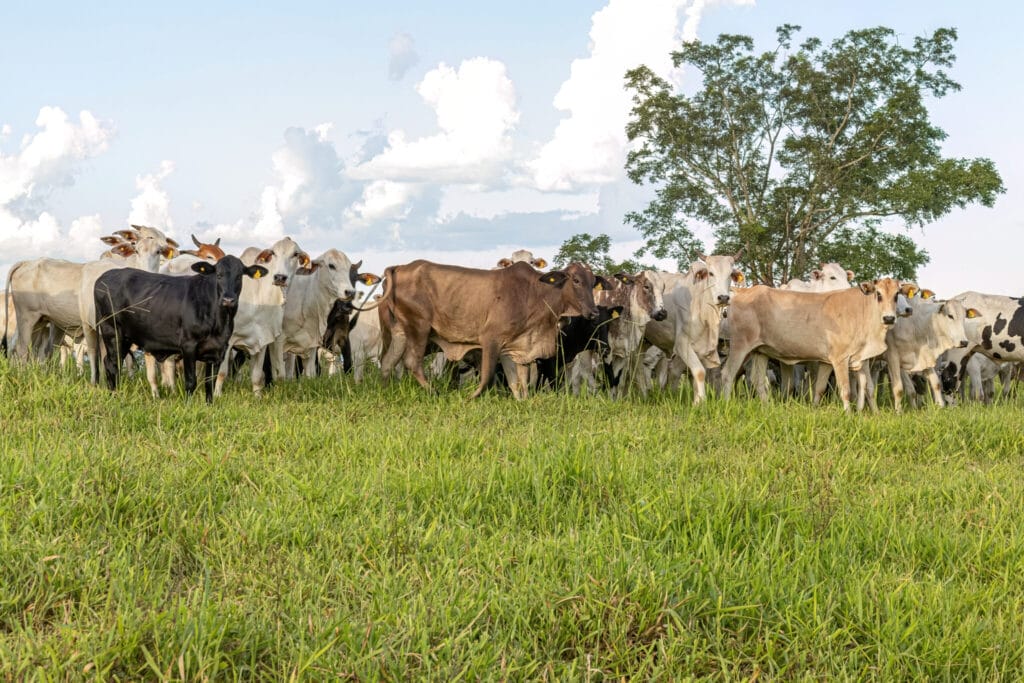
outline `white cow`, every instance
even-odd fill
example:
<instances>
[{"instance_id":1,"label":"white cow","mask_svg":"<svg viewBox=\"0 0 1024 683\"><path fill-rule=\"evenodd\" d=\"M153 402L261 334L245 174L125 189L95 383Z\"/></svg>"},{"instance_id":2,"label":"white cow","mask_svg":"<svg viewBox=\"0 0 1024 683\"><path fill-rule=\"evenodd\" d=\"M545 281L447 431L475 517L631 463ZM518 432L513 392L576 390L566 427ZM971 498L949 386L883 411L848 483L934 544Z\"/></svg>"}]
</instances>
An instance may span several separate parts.
<instances>
[{"instance_id":1,"label":"white cow","mask_svg":"<svg viewBox=\"0 0 1024 683\"><path fill-rule=\"evenodd\" d=\"M886 334L886 351L884 355L891 380L895 410L901 412L904 389L903 375L922 374L928 382L936 405L940 407L944 405L942 388L935 366L940 356L948 350L968 347L968 334L965 328L965 320L978 318L981 314L974 308L965 308L961 301L953 300L942 302L932 298L914 297L912 293L913 315L900 317Z\"/></svg>"},{"instance_id":2,"label":"white cow","mask_svg":"<svg viewBox=\"0 0 1024 683\"><path fill-rule=\"evenodd\" d=\"M510 258L503 258L498 261L496 268L506 268L517 262L524 262L528 263L538 270L546 268L548 264L546 260L534 256L529 250L521 250L514 251Z\"/></svg>"},{"instance_id":3,"label":"white cow","mask_svg":"<svg viewBox=\"0 0 1024 683\"><path fill-rule=\"evenodd\" d=\"M66 334L76 339L82 335L82 319L79 307L79 297L83 264L58 259L43 258L15 263L8 273L6 290L11 293L17 326L12 353L12 360L20 362L28 360L30 347L34 349L36 358L42 360L52 352L51 333L58 340Z\"/></svg>"},{"instance_id":4,"label":"white cow","mask_svg":"<svg viewBox=\"0 0 1024 683\"><path fill-rule=\"evenodd\" d=\"M794 279L790 280L787 284L780 286L780 289L788 289L793 291L816 292L833 291L853 286L855 275L852 270L845 269L837 262L821 263L820 269L811 270L811 277L809 281Z\"/></svg>"},{"instance_id":5,"label":"white cow","mask_svg":"<svg viewBox=\"0 0 1024 683\"><path fill-rule=\"evenodd\" d=\"M264 359L268 349L281 335L283 331L287 293L293 285L292 279L300 272L299 279L309 277L306 270L310 263L310 257L289 237L285 237L274 244L271 248L260 251L253 259L253 263L266 267L269 272L267 276L258 278L244 278L234 321L233 333L228 346L232 349L240 349L251 355L251 380L254 393L260 395L265 384ZM214 395L219 397L230 366L230 354L226 354L216 378ZM278 353L281 347L276 347L271 356L271 365L275 375L283 371L283 357Z\"/></svg>"},{"instance_id":6,"label":"white cow","mask_svg":"<svg viewBox=\"0 0 1024 683\"><path fill-rule=\"evenodd\" d=\"M354 298L356 281L371 284L381 281L379 277L368 273L360 274L358 270L362 262L352 263L344 253L335 249L330 249L311 262L309 276L296 277L290 287L284 307L284 316L282 333L274 344L279 344L281 353L290 353L302 360L304 373L310 377L315 375L315 354L320 345L327 326L327 318L336 299L349 300ZM286 362L283 376L290 378L294 376L294 365Z\"/></svg>"},{"instance_id":7,"label":"white cow","mask_svg":"<svg viewBox=\"0 0 1024 683\"><path fill-rule=\"evenodd\" d=\"M734 265L740 254L733 255L702 256L702 260L693 263L685 275L645 271L649 279L663 287L665 309L668 315L664 321L650 321L645 328L645 338L670 356L674 354L687 366L693 379L695 404L704 401L706 370L720 365L717 352L722 309L730 303L731 284L742 282L744 277ZM641 391L646 394L648 382L641 382Z\"/></svg>"}]
</instances>

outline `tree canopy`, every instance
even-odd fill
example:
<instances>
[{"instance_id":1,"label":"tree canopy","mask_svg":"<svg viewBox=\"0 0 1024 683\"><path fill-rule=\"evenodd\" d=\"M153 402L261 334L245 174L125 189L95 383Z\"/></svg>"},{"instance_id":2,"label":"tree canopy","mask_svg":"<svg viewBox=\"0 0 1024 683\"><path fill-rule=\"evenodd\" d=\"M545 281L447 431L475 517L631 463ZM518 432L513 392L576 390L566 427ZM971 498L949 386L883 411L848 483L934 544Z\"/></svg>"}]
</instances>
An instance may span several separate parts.
<instances>
[{"instance_id":1,"label":"tree canopy","mask_svg":"<svg viewBox=\"0 0 1024 683\"><path fill-rule=\"evenodd\" d=\"M554 259L555 267L563 267L568 263L576 261L586 263L597 273L608 274L623 272L634 274L646 268L636 261L628 259L620 261L611 258L609 254L611 243L610 237L605 234L593 236L588 233L579 233L564 241Z\"/></svg>"},{"instance_id":2,"label":"tree canopy","mask_svg":"<svg viewBox=\"0 0 1024 683\"><path fill-rule=\"evenodd\" d=\"M793 48L796 25L779 26L774 50L757 54L750 36L720 35L715 43L690 42L672 55L674 65L700 74L703 82L693 95L682 94L644 65L628 72L625 79L635 101L626 135L637 145L627 158L626 170L633 183L656 185L656 197L647 208L626 216L648 241L643 252L688 263L702 247L690 228L694 219L713 228L717 252L734 252L745 246L744 262L754 280L771 285L804 276L821 261L837 261L863 275L890 275L910 279L929 258L908 235L884 232L881 222L896 219L906 227L926 225L953 210L977 202L989 207L1005 189L991 159L943 158L939 145L947 135L930 121L924 99L940 98L961 87L945 71L953 65L956 30L944 27L903 47L896 32L883 27L851 31L827 45L813 37Z\"/></svg>"}]
</instances>

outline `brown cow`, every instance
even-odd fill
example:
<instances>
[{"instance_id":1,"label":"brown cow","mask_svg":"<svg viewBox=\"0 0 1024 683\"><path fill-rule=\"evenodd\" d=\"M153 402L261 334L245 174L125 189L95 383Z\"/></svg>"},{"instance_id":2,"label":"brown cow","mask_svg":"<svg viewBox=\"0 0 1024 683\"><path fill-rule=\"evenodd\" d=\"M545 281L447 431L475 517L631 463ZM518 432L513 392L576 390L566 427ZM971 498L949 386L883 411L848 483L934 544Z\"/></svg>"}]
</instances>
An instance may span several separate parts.
<instances>
[{"instance_id":1,"label":"brown cow","mask_svg":"<svg viewBox=\"0 0 1024 683\"><path fill-rule=\"evenodd\" d=\"M436 343L450 360L461 360L469 350L482 349L480 382L472 397L478 397L492 380L499 359L516 364L516 378L508 377L515 398L524 398L527 392L529 363L555 354L559 318L566 316L594 317L598 312L592 294L595 286L607 287L606 280L593 274L585 265L574 263L561 270L540 274L528 263L520 262L499 270L479 270L418 260L402 266L390 266L385 273L386 286L379 312L386 351L382 360L382 375L386 382L401 359L423 387L430 388L421 365L429 343Z\"/></svg>"},{"instance_id":2,"label":"brown cow","mask_svg":"<svg viewBox=\"0 0 1024 683\"><path fill-rule=\"evenodd\" d=\"M730 354L722 372L723 396L728 397L737 374L748 354L755 352L789 363L820 361L828 363L834 368L844 408L850 409L850 391L849 370L859 371L862 363L886 351L886 333L896 321L900 283L890 277L865 283L858 287L823 293L796 292L760 286L735 292L729 311L730 335ZM768 398L761 377L755 377L762 399ZM859 379L863 384L867 377L860 373Z\"/></svg>"}]
</instances>

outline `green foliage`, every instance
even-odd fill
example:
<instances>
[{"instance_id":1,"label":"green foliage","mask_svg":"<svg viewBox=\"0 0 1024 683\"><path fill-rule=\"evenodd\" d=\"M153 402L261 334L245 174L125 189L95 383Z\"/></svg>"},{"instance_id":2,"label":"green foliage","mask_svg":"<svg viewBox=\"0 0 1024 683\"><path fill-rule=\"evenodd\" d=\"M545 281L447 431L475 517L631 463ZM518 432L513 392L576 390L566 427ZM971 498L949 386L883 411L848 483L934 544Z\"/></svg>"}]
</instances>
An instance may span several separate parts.
<instances>
[{"instance_id":1,"label":"green foliage","mask_svg":"<svg viewBox=\"0 0 1024 683\"><path fill-rule=\"evenodd\" d=\"M609 254L611 243L610 237L604 233L593 237L588 233L581 233L572 236L563 243L555 257L554 262L557 267L563 267L571 262L582 262L590 265L596 274L611 274L622 272L635 274L647 268L638 262L630 259L619 261L612 259Z\"/></svg>"},{"instance_id":2,"label":"green foliage","mask_svg":"<svg viewBox=\"0 0 1024 683\"><path fill-rule=\"evenodd\" d=\"M911 276L928 258L907 236L887 237L877 229L879 219L899 218L908 226L923 225L975 201L990 207L1005 188L990 159L944 159L939 147L946 134L930 122L924 98L939 98L961 87L945 71L954 63L955 30L942 28L904 48L891 28L852 30L827 46L811 37L794 49L793 37L799 27L779 27L777 48L757 55L751 37L722 34L715 43L687 42L672 56L675 67L686 67L702 75L702 88L691 96L674 92L672 85L643 65L626 74L635 104L627 130L629 139L640 144L627 158L627 171L633 182L657 185L656 198L646 209L626 216L647 240L646 252L677 252L690 257L698 249L688 221L699 220L714 228L717 253L733 252L745 246L744 262L756 280L771 285L804 275L820 261L836 260L848 267L856 265L836 253L843 237L851 239L850 248L863 263L886 264L878 269Z\"/></svg>"},{"instance_id":3,"label":"green foliage","mask_svg":"<svg viewBox=\"0 0 1024 683\"><path fill-rule=\"evenodd\" d=\"M387 389L332 377L275 384L261 400L253 397L247 379L228 383L214 406L178 395L152 401L140 372L115 394L89 386L75 374L10 368L0 359L0 678L7 680L621 680L1017 680L1024 667L1024 505L1024 435L1019 427L1023 401L896 414L845 415L839 406L770 405L743 399L691 408L689 397L665 394L646 400L578 399L550 392L518 403L499 393L467 403L468 390L428 395L410 380Z\"/></svg>"}]
</instances>

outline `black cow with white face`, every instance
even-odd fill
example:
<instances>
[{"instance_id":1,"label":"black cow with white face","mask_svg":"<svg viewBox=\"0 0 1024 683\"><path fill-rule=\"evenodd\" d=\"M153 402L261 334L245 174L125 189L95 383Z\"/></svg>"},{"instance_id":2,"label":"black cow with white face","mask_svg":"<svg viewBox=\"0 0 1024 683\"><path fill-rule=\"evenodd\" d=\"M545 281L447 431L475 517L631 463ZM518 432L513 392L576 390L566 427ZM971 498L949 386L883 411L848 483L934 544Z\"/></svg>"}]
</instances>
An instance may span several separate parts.
<instances>
[{"instance_id":1,"label":"black cow with white face","mask_svg":"<svg viewBox=\"0 0 1024 683\"><path fill-rule=\"evenodd\" d=\"M179 355L183 358L186 394L191 395L197 386L196 361L206 362L204 381L207 403L213 402L214 373L223 360L233 328L243 277L259 278L267 275L268 270L260 265L245 266L236 256L225 256L215 264L202 261L193 264L194 276L182 277L145 272L135 269L115 269L102 274L97 280L94 290L98 327L105 349L104 366L108 387L115 390L119 379L121 360L133 344L153 355L160 361Z\"/></svg>"}]
</instances>

